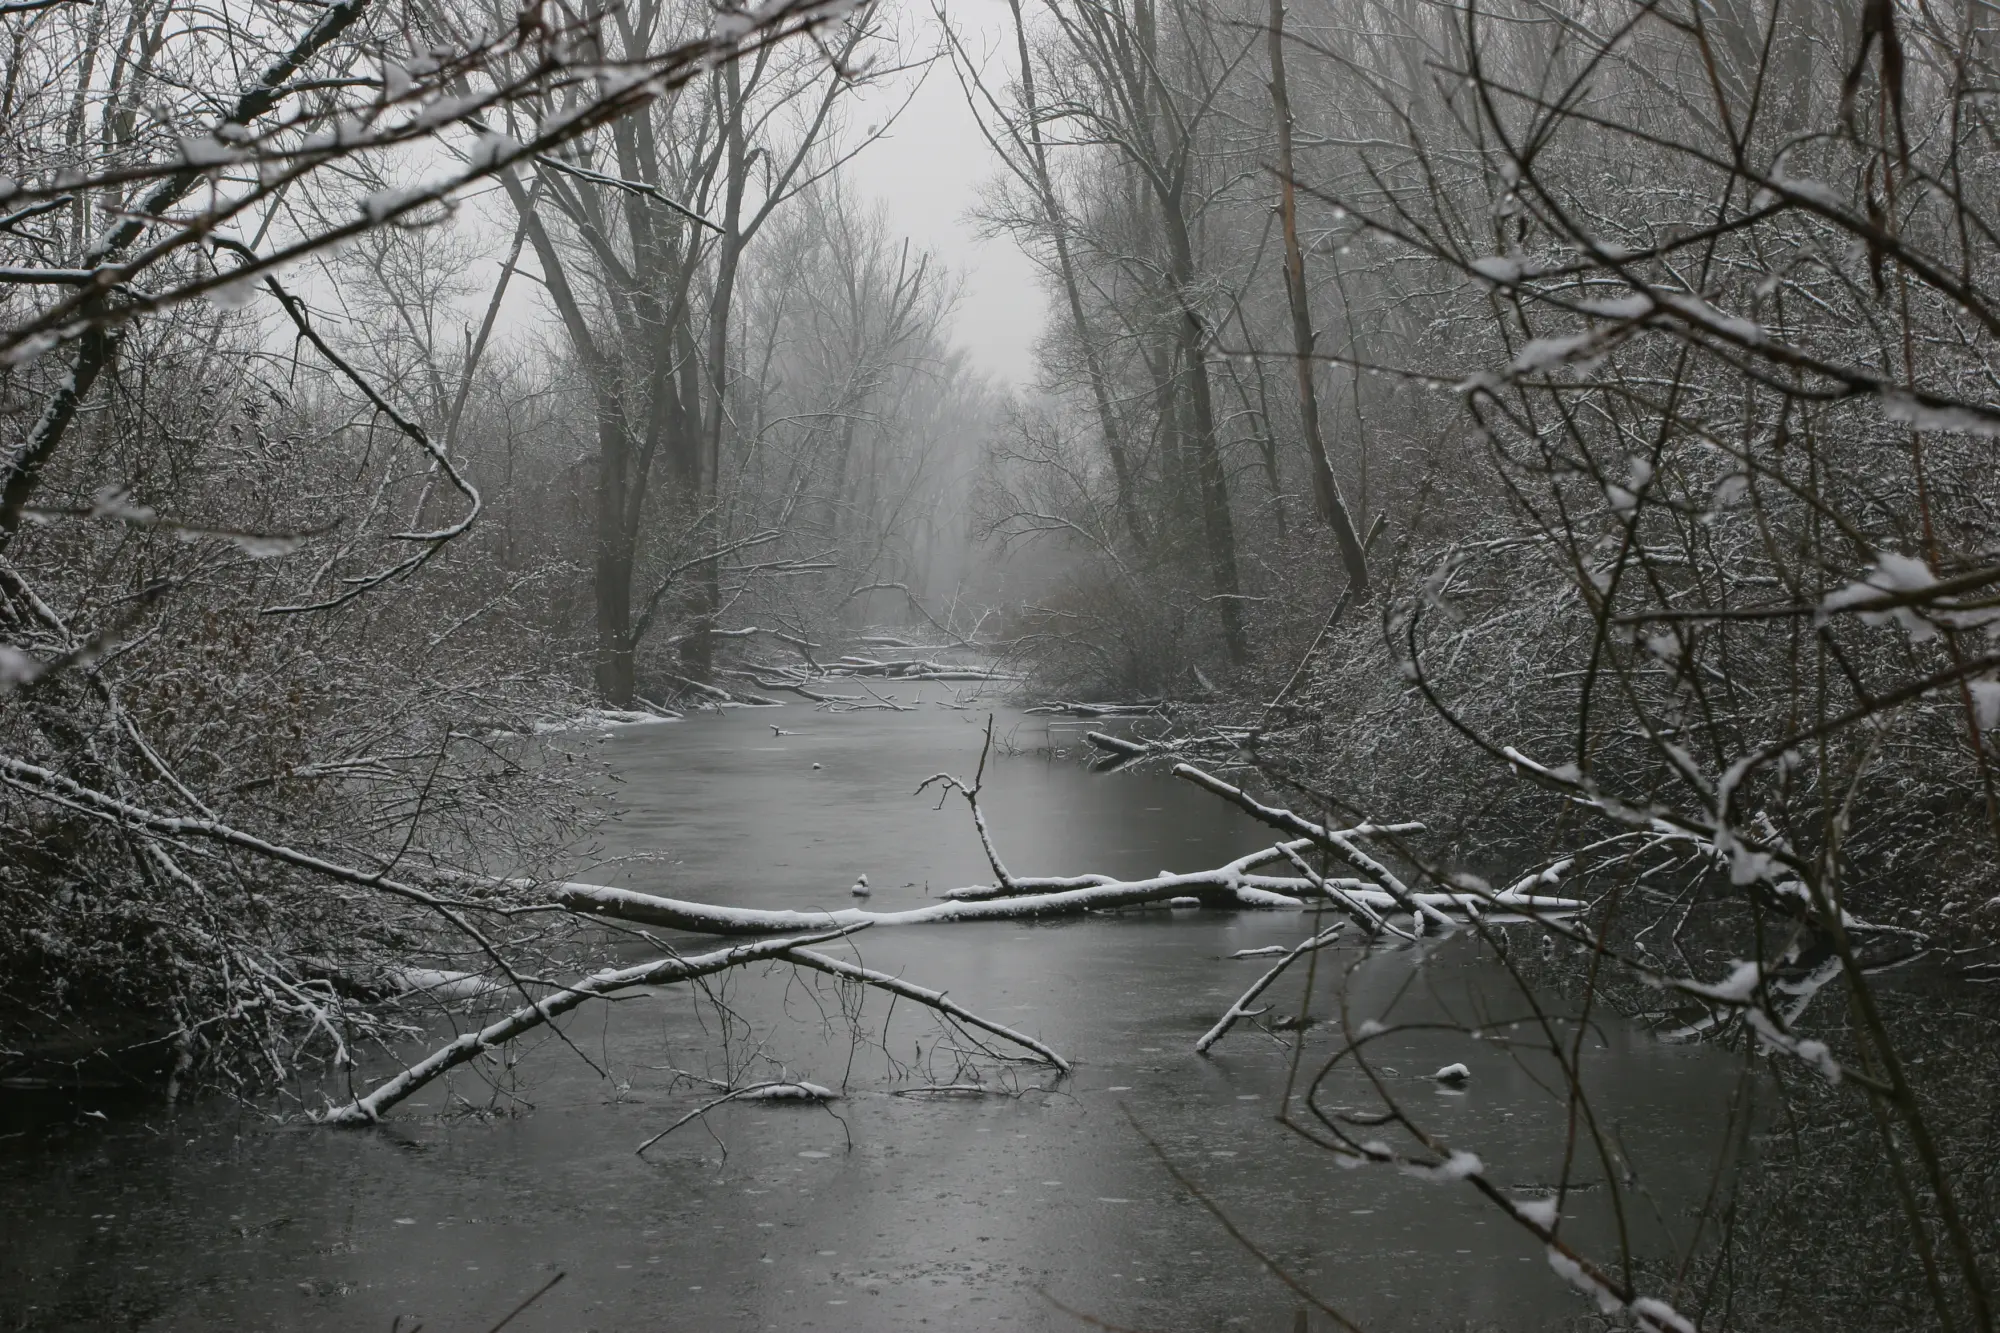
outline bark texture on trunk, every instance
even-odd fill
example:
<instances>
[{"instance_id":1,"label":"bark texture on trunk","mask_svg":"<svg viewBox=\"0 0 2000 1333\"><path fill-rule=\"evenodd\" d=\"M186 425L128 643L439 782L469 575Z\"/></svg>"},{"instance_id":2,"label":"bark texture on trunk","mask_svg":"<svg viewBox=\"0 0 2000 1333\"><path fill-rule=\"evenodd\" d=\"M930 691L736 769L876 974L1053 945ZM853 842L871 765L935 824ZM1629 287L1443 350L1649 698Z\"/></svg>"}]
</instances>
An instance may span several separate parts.
<instances>
[{"instance_id":1,"label":"bark texture on trunk","mask_svg":"<svg viewBox=\"0 0 2000 1333\"><path fill-rule=\"evenodd\" d=\"M1293 128L1284 57L1285 0L1270 0L1268 32L1271 94L1276 124L1280 209L1285 250L1285 282L1290 310L1298 399L1303 440L1311 469L1318 512L1334 534L1348 576L1357 593L1366 591L1368 583L1365 552L1333 471L1321 427L1313 370L1316 333L1313 328L1301 245L1299 241L1293 161Z\"/></svg>"}]
</instances>

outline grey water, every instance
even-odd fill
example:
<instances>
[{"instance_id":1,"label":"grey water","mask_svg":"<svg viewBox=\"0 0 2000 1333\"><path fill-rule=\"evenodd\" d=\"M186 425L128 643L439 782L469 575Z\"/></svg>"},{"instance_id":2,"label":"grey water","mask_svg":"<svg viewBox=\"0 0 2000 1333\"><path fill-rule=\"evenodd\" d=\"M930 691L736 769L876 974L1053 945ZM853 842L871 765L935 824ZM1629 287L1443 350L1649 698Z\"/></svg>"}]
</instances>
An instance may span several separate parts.
<instances>
[{"instance_id":1,"label":"grey water","mask_svg":"<svg viewBox=\"0 0 2000 1333\"><path fill-rule=\"evenodd\" d=\"M851 954L1051 1043L1076 1063L1073 1078L984 1063L992 1096L898 1097L916 1084L969 1078L929 1017L872 995L856 1020L837 991L778 970L733 975L714 996L672 989L579 1013L564 1034L527 1042L505 1074L460 1077L366 1132L314 1129L265 1105L82 1102L0 1130L0 1329L485 1331L560 1273L562 1279L505 1326L510 1330L1083 1330L1092 1324L1154 1330L1291 1330L1298 1301L1168 1172L1142 1132L1267 1256L1362 1328L1545 1330L1591 1313L1527 1234L1462 1183L1348 1168L1275 1122L1295 1036L1245 1023L1207 1059L1192 1045L1267 963L1228 954L1298 940L1312 925L1297 914L1156 910L1070 920L871 929L854 938ZM846 907L856 875L869 875L876 909L918 905L945 887L991 879L961 801L912 796L923 777L977 766L984 715L932 703L916 711L830 715L799 705L616 730L605 739L620 816L600 837L593 879L744 907ZM1002 855L1016 874L1200 870L1269 842L1264 830L1205 794L1160 773L1093 773L1075 760L1082 730L1003 712L984 803ZM1584 1045L1596 1112L1652 1193L1626 1202L1635 1254L1671 1257L1707 1184L1737 1066L1713 1051L1666 1045L1607 1021ZM1441 1140L1479 1154L1493 1178L1529 1192L1557 1178L1566 1130L1543 1064L1491 1040L1436 1030L1381 1044L1381 1076ZM1495 1034L1526 1009L1500 968L1466 939L1322 954L1313 1011L1410 1020L1447 1015ZM846 1088L831 1108L734 1103L635 1155L636 1146L709 1097L673 1071L722 1076L747 1067ZM1584 1154L1567 1207L1572 1238L1614 1264L1618 1254L1604 1172ZM1367 1087L1345 1071L1327 1084L1326 1103L1368 1109ZM1304 967L1275 986L1272 1018L1301 1006ZM1442 1089L1428 1075L1455 1060L1473 1071L1463 1090ZM1335 1039L1313 1032L1299 1063L1316 1071Z\"/></svg>"}]
</instances>

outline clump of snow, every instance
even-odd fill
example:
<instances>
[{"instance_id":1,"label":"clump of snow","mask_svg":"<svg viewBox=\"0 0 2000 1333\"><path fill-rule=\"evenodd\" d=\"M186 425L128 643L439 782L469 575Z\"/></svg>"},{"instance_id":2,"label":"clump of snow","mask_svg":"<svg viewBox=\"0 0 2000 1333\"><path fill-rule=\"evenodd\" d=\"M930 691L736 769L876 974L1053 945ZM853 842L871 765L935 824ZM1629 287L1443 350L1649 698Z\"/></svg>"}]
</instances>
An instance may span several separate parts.
<instances>
[{"instance_id":1,"label":"clump of snow","mask_svg":"<svg viewBox=\"0 0 2000 1333\"><path fill-rule=\"evenodd\" d=\"M413 120L412 128L422 131L434 129L457 120L467 113L478 109L482 101L478 95L469 94L454 96L442 96L422 106Z\"/></svg>"},{"instance_id":2,"label":"clump of snow","mask_svg":"<svg viewBox=\"0 0 2000 1333\"><path fill-rule=\"evenodd\" d=\"M1604 487L1608 502L1613 511L1623 517L1628 517L1637 508L1639 497L1651 482L1653 475L1653 467L1649 459L1636 455L1629 461L1625 485L1606 483Z\"/></svg>"},{"instance_id":3,"label":"clump of snow","mask_svg":"<svg viewBox=\"0 0 2000 1333\"><path fill-rule=\"evenodd\" d=\"M131 501L129 488L119 485L110 485L98 489L93 496L91 516L117 519L141 524L153 522L157 517L156 511L149 507L135 504Z\"/></svg>"},{"instance_id":4,"label":"clump of snow","mask_svg":"<svg viewBox=\"0 0 2000 1333\"><path fill-rule=\"evenodd\" d=\"M42 331L27 336L13 347L0 353L0 366L23 366L31 363L56 346L60 339L58 333L51 331Z\"/></svg>"},{"instance_id":5,"label":"clump of snow","mask_svg":"<svg viewBox=\"0 0 2000 1333\"><path fill-rule=\"evenodd\" d=\"M820 1102L838 1099L840 1094L823 1086L805 1081L775 1083L743 1092L738 1099L749 1101L780 1101L791 1100Z\"/></svg>"},{"instance_id":6,"label":"clump of snow","mask_svg":"<svg viewBox=\"0 0 2000 1333\"><path fill-rule=\"evenodd\" d=\"M431 192L427 187L413 186L409 187L390 187L371 193L360 202L360 209L371 223L380 224L401 213L411 205L427 197Z\"/></svg>"},{"instance_id":7,"label":"clump of snow","mask_svg":"<svg viewBox=\"0 0 2000 1333\"><path fill-rule=\"evenodd\" d=\"M1553 1228L1558 1218L1557 1201L1553 1195L1543 1198L1513 1202L1512 1207L1517 1216L1537 1227L1546 1230Z\"/></svg>"},{"instance_id":8,"label":"clump of snow","mask_svg":"<svg viewBox=\"0 0 2000 1333\"><path fill-rule=\"evenodd\" d=\"M410 967L393 969L391 978L405 994L421 994L447 1002L477 998L503 988L497 982L466 972Z\"/></svg>"},{"instance_id":9,"label":"clump of snow","mask_svg":"<svg viewBox=\"0 0 2000 1333\"><path fill-rule=\"evenodd\" d=\"M2000 727L2000 681L1988 680L1974 680L1968 684L1974 708L1976 726L1982 731L1991 730Z\"/></svg>"},{"instance_id":10,"label":"clump of snow","mask_svg":"<svg viewBox=\"0 0 2000 1333\"><path fill-rule=\"evenodd\" d=\"M1721 982L1710 985L1691 984L1686 988L1693 992L1723 1003L1736 1004L1748 1004L1754 995L1762 975L1760 963L1737 960L1734 964L1730 975Z\"/></svg>"},{"instance_id":11,"label":"clump of snow","mask_svg":"<svg viewBox=\"0 0 2000 1333\"><path fill-rule=\"evenodd\" d=\"M1592 350L1597 340L1597 335L1590 333L1538 338L1524 345L1512 364L1513 371L1518 374L1533 373L1550 369L1576 359Z\"/></svg>"},{"instance_id":12,"label":"clump of snow","mask_svg":"<svg viewBox=\"0 0 2000 1333\"><path fill-rule=\"evenodd\" d=\"M1413 1163L1405 1163L1401 1169L1407 1174L1423 1179L1440 1182L1459 1181L1484 1172L1483 1162L1476 1154L1462 1150L1454 1150L1444 1161L1433 1166L1426 1166Z\"/></svg>"},{"instance_id":13,"label":"clump of snow","mask_svg":"<svg viewBox=\"0 0 2000 1333\"><path fill-rule=\"evenodd\" d=\"M1497 255L1473 259L1470 265L1473 271L1492 282L1502 285L1509 285L1519 282L1528 270L1516 256Z\"/></svg>"},{"instance_id":14,"label":"clump of snow","mask_svg":"<svg viewBox=\"0 0 2000 1333\"><path fill-rule=\"evenodd\" d=\"M1755 1031L1762 1046L1791 1055L1814 1068L1830 1083L1838 1083L1842 1075L1841 1068L1824 1042L1810 1039L1801 1039L1780 1030L1771 1017L1758 1008L1745 1011L1745 1021Z\"/></svg>"},{"instance_id":15,"label":"clump of snow","mask_svg":"<svg viewBox=\"0 0 2000 1333\"><path fill-rule=\"evenodd\" d=\"M1483 1161L1475 1154L1462 1150L1453 1152L1447 1160L1438 1170L1440 1178L1454 1180L1463 1179L1483 1173Z\"/></svg>"},{"instance_id":16,"label":"clump of snow","mask_svg":"<svg viewBox=\"0 0 2000 1333\"><path fill-rule=\"evenodd\" d=\"M1770 169L1767 187L1759 190L1752 200L1752 208L1762 210L1779 202L1781 194L1787 194L1810 202L1828 210L1838 211L1844 209L1846 202L1842 196L1825 183L1810 179L1790 176L1786 170L1786 153L1781 151Z\"/></svg>"},{"instance_id":17,"label":"clump of snow","mask_svg":"<svg viewBox=\"0 0 2000 1333\"><path fill-rule=\"evenodd\" d=\"M257 291L257 279L253 276L229 281L206 292L206 299L219 310L231 312L243 309L255 298Z\"/></svg>"},{"instance_id":18,"label":"clump of snow","mask_svg":"<svg viewBox=\"0 0 2000 1333\"><path fill-rule=\"evenodd\" d=\"M42 664L30 655L10 645L0 644L0 693L6 693L17 687L31 683L42 673Z\"/></svg>"},{"instance_id":19,"label":"clump of snow","mask_svg":"<svg viewBox=\"0 0 2000 1333\"><path fill-rule=\"evenodd\" d=\"M1740 502L1748 495L1750 483L1748 476L1742 473L1730 473L1715 484L1711 499L1711 506L1718 509L1730 507Z\"/></svg>"},{"instance_id":20,"label":"clump of snow","mask_svg":"<svg viewBox=\"0 0 2000 1333\"><path fill-rule=\"evenodd\" d=\"M491 167L507 159L521 150L521 145L510 136L490 130L481 130L476 136L469 163L475 168Z\"/></svg>"},{"instance_id":21,"label":"clump of snow","mask_svg":"<svg viewBox=\"0 0 2000 1333\"><path fill-rule=\"evenodd\" d=\"M1925 404L1906 392L1887 391L1881 394L1881 410L1886 420L1918 430L1967 434L1988 438L2000 438L2000 414L1965 406Z\"/></svg>"},{"instance_id":22,"label":"clump of snow","mask_svg":"<svg viewBox=\"0 0 2000 1333\"><path fill-rule=\"evenodd\" d=\"M305 539L295 536L238 532L220 534L239 548L250 559L259 561L288 555L305 545ZM183 538L187 538L189 534L184 529Z\"/></svg>"},{"instance_id":23,"label":"clump of snow","mask_svg":"<svg viewBox=\"0 0 2000 1333\"><path fill-rule=\"evenodd\" d=\"M1437 1070L1432 1077L1437 1082L1450 1085L1460 1085L1470 1080L1471 1072L1464 1063L1452 1063Z\"/></svg>"},{"instance_id":24,"label":"clump of snow","mask_svg":"<svg viewBox=\"0 0 2000 1333\"><path fill-rule=\"evenodd\" d=\"M1613 1314L1624 1308L1624 1302L1583 1268L1579 1263L1555 1247L1550 1245L1547 1250L1547 1259L1551 1269L1579 1291L1595 1300L1601 1312L1607 1315Z\"/></svg>"},{"instance_id":25,"label":"clump of snow","mask_svg":"<svg viewBox=\"0 0 2000 1333\"><path fill-rule=\"evenodd\" d=\"M1652 1333L1697 1333L1696 1325L1665 1302L1653 1297L1641 1297L1632 1302L1630 1309L1642 1328Z\"/></svg>"},{"instance_id":26,"label":"clump of snow","mask_svg":"<svg viewBox=\"0 0 2000 1333\"><path fill-rule=\"evenodd\" d=\"M658 713L613 709L590 709L572 719L542 721L533 728L538 735L558 732L660 724L682 720L680 715L667 712Z\"/></svg>"},{"instance_id":27,"label":"clump of snow","mask_svg":"<svg viewBox=\"0 0 2000 1333\"><path fill-rule=\"evenodd\" d=\"M1635 320L1644 318L1657 308L1653 298L1642 293L1632 293L1623 296L1610 298L1594 298L1578 302L1578 307L1583 313L1601 318L1617 320Z\"/></svg>"},{"instance_id":28,"label":"clump of snow","mask_svg":"<svg viewBox=\"0 0 2000 1333\"><path fill-rule=\"evenodd\" d=\"M1883 552L1866 576L1828 595L1820 604L1819 613L1822 618L1837 611L1878 601L1886 595L1920 593L1936 585L1937 577L1922 559L1895 552ZM1900 624L1913 642L1920 643L1936 637L1937 629L1908 605L1859 611L1860 618L1866 625L1881 625L1893 619Z\"/></svg>"},{"instance_id":29,"label":"clump of snow","mask_svg":"<svg viewBox=\"0 0 2000 1333\"><path fill-rule=\"evenodd\" d=\"M1726 313L1700 297L1680 294L1668 294L1662 298L1663 303L1692 323L1747 345L1759 345L1766 340L1766 333L1761 326L1746 318Z\"/></svg>"},{"instance_id":30,"label":"clump of snow","mask_svg":"<svg viewBox=\"0 0 2000 1333\"><path fill-rule=\"evenodd\" d=\"M184 162L191 167L206 167L224 165L237 161L241 155L238 150L210 135L182 138L178 143Z\"/></svg>"},{"instance_id":31,"label":"clump of snow","mask_svg":"<svg viewBox=\"0 0 2000 1333\"><path fill-rule=\"evenodd\" d=\"M1766 853L1761 853L1733 839L1726 839L1730 853L1730 884L1735 885L1752 885L1761 879L1770 879L1778 869L1778 864Z\"/></svg>"}]
</instances>

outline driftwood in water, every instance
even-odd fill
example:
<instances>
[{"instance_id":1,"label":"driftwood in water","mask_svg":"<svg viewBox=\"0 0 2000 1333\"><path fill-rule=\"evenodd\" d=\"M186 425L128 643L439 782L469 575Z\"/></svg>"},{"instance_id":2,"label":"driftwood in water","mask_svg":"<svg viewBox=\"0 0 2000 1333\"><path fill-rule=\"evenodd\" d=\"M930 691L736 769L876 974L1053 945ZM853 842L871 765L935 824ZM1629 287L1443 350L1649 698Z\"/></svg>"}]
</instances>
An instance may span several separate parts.
<instances>
[{"instance_id":1,"label":"driftwood in water","mask_svg":"<svg viewBox=\"0 0 2000 1333\"><path fill-rule=\"evenodd\" d=\"M1040 1040L971 1012L942 993L804 947L835 940L865 927L851 924L805 936L738 945L694 957L671 956L620 969L607 968L562 987L476 1031L465 1033L343 1106L331 1107L316 1118L324 1123L351 1126L375 1123L384 1113L442 1075L520 1037L589 1002L640 987L672 985L762 961L787 962L881 990L935 1010L963 1027L978 1029L1032 1052L1035 1059L1067 1075L1072 1065Z\"/></svg>"},{"instance_id":2,"label":"driftwood in water","mask_svg":"<svg viewBox=\"0 0 2000 1333\"><path fill-rule=\"evenodd\" d=\"M1059 917L1181 901L1218 909L1297 910L1330 903L1372 932L1383 929L1387 915L1401 913L1445 927L1474 912L1553 914L1577 912L1585 905L1579 900L1530 892L1547 881L1539 877L1498 893L1413 891L1362 844L1369 838L1421 831L1421 825L1366 823L1342 829L1325 828L1287 811L1264 805L1206 773L1182 764L1175 770L1269 822L1301 835L1204 871L1161 874L1133 881L1097 874L1058 877L1009 875L1000 865L989 836L981 835L999 882L947 890L941 900L902 910L842 909L804 910L735 908L588 883L564 882L546 886L555 903L573 912L713 935L748 935L849 926L896 926ZM1303 854L1316 849L1335 852L1362 873L1363 878L1332 878L1315 872L1303 862ZM1285 862L1295 873L1285 875L1261 874L1260 868Z\"/></svg>"},{"instance_id":3,"label":"driftwood in water","mask_svg":"<svg viewBox=\"0 0 2000 1333\"><path fill-rule=\"evenodd\" d=\"M1169 714L1173 706L1163 699L1147 699L1127 702L1093 703L1062 701L1051 701L1024 709L1029 714L1052 715L1086 718L1111 718L1142 717Z\"/></svg>"},{"instance_id":4,"label":"driftwood in water","mask_svg":"<svg viewBox=\"0 0 2000 1333\"><path fill-rule=\"evenodd\" d=\"M1222 1016L1218 1021L1196 1044L1196 1052L1204 1054L1224 1036L1239 1019L1255 1015L1249 1006L1299 958L1335 943L1344 930L1346 923L1340 922L1308 938L1284 953L1282 959L1262 975Z\"/></svg>"}]
</instances>

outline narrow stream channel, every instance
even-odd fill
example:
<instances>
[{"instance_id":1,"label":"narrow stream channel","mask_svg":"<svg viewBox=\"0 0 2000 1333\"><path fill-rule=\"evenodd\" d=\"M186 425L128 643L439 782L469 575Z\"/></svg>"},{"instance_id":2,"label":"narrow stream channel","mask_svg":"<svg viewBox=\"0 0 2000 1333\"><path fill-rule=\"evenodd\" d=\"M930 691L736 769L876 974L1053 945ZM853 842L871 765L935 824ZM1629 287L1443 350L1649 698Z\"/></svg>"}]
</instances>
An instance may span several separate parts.
<instances>
[{"instance_id":1,"label":"narrow stream channel","mask_svg":"<svg viewBox=\"0 0 2000 1333\"><path fill-rule=\"evenodd\" d=\"M832 992L774 973L736 976L724 995L765 1051L796 1075L850 1090L834 1108L727 1106L636 1158L634 1147L701 1101L670 1069L723 1073L715 1012L673 992L585 1011L567 1033L610 1079L552 1040L530 1043L504 1095L462 1078L453 1114L439 1095L406 1105L378 1132L276 1125L253 1109L212 1102L178 1113L84 1101L45 1124L0 1124L0 1327L48 1329L311 1329L482 1333L558 1271L565 1277L508 1330L1084 1330L1057 1303L1127 1328L1291 1330L1295 1302L1166 1172L1130 1122L1135 1119L1247 1234L1326 1299L1368 1330L1545 1329L1588 1311L1527 1236L1464 1186L1341 1167L1273 1122L1289 1056L1279 1038L1245 1025L1206 1060L1192 1044L1263 965L1226 955L1301 937L1297 915L1158 911L1037 925L1006 923L872 930L854 941L864 962L949 991L971 1009L1038 1035L1078 1062L1069 1081L1021 1071L1018 1096L899 1098L882 1051L852 1044ZM799 705L620 730L606 742L624 815L601 839L605 859L662 851L667 859L614 863L594 878L745 907L849 906L847 886L865 871L878 909L921 904L926 890L989 879L962 805L911 796L922 777L976 765L983 714L926 706L920 712L825 715ZM1001 853L1017 873L1143 873L1210 867L1269 839L1215 799L1160 774L1098 774L1044 753L1044 722L1001 714L1021 750L989 765L987 808ZM1735 1066L1711 1052L1665 1045L1611 1025L1591 1052L1599 1108L1656 1194L1633 1210L1636 1248L1657 1254L1704 1187ZM1437 1131L1522 1188L1553 1179L1561 1119L1534 1073L1494 1044L1441 1034L1382 1055ZM1463 940L1368 958L1348 989L1355 1014L1452 1012L1516 1016L1522 1004ZM892 1055L950 1077L933 1024L902 1009L888 1040ZM1580 1241L1615 1257L1600 1186L1571 1196ZM1473 1070L1462 1092L1435 1087L1428 1073L1455 1060ZM1322 1010L1354 950L1322 964ZM1298 1007L1301 975L1272 992L1282 1013ZM865 1021L878 1030L886 1005L874 996Z\"/></svg>"}]
</instances>

